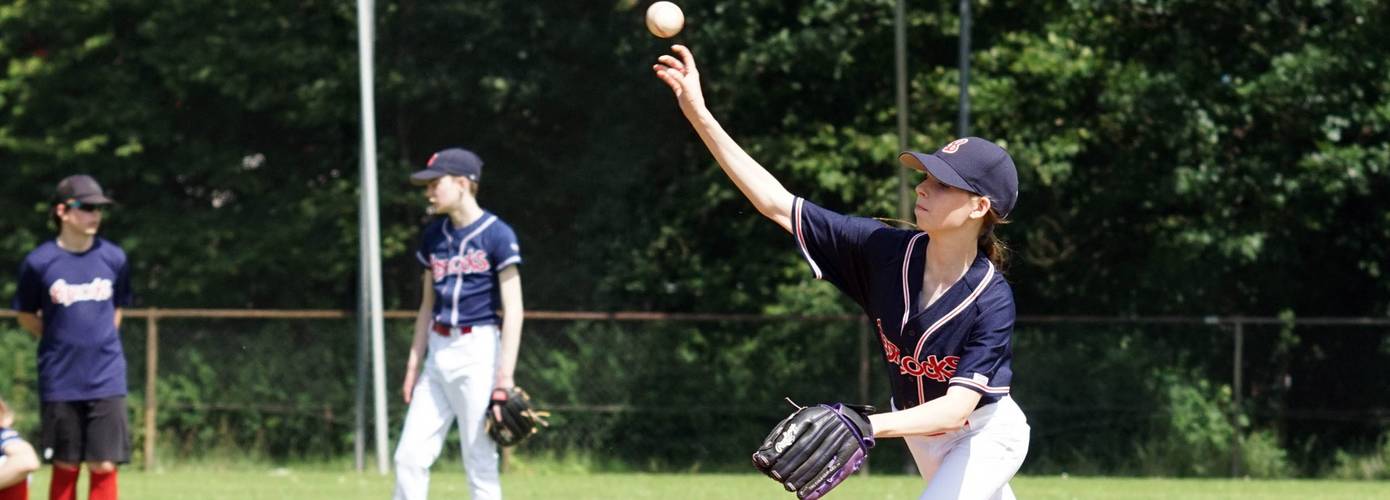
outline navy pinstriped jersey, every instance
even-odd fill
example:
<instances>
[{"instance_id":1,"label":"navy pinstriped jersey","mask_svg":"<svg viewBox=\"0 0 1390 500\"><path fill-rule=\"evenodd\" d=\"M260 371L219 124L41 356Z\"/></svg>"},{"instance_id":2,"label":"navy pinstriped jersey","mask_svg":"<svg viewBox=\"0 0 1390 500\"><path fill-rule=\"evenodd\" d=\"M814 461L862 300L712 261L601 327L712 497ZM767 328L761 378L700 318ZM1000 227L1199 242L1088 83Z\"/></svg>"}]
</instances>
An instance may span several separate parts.
<instances>
[{"instance_id":1,"label":"navy pinstriped jersey","mask_svg":"<svg viewBox=\"0 0 1390 500\"><path fill-rule=\"evenodd\" d=\"M894 404L899 409L910 408L944 395L949 386L962 386L982 394L980 406L991 403L1008 394L1011 377L1011 337L1015 316L1012 291L1006 281L982 252L966 273L929 307L924 307L923 294L927 233L892 228L872 219L841 215L796 197L792 229L799 248L817 278L831 282L858 303L875 324L890 377Z\"/></svg>"},{"instance_id":2,"label":"navy pinstriped jersey","mask_svg":"<svg viewBox=\"0 0 1390 500\"><path fill-rule=\"evenodd\" d=\"M522 261L516 236L512 228L492 213L485 211L482 217L462 228L454 228L450 218L446 216L435 218L422 229L421 242L416 254L417 260L431 272L435 291L434 318L436 323L451 326L498 324L497 310L501 307L498 272Z\"/></svg>"}]
</instances>

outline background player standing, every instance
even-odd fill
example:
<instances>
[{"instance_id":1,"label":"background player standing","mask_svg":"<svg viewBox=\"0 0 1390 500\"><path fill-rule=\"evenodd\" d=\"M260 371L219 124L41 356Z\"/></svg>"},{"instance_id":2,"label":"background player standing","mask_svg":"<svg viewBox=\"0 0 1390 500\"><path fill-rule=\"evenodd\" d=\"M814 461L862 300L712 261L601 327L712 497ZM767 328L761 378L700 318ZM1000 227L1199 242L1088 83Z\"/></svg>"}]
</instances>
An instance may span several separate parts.
<instances>
[{"instance_id":1,"label":"background player standing","mask_svg":"<svg viewBox=\"0 0 1390 500\"><path fill-rule=\"evenodd\" d=\"M517 265L522 261L514 230L495 215L479 207L476 196L483 161L471 151L453 147L434 154L425 169L412 175L412 183L427 185L426 194L436 217L424 226L416 258L426 268L422 276L423 297L417 317L402 390L409 407L396 453L396 499L413 500L427 498L430 466L438 458L446 436L454 421L459 423L464 464L474 500L501 499L497 446L484 430L484 414L492 398L506 398L506 389L512 388L523 317L521 282ZM496 310L502 309L500 344Z\"/></svg>"},{"instance_id":2,"label":"background player standing","mask_svg":"<svg viewBox=\"0 0 1390 500\"><path fill-rule=\"evenodd\" d=\"M96 180L86 175L73 175L59 182L51 215L59 226L58 238L42 243L27 255L20 268L17 294L12 303L22 327L39 339L38 360L42 428L41 443L43 458L53 464L50 499L74 500L81 464L86 463L90 475L90 500L113 500L117 498L117 464L128 463L130 453L126 401L126 363L118 331L122 307L129 305L131 296L126 255L117 245L97 236L103 209L111 203Z\"/></svg>"},{"instance_id":3,"label":"background player standing","mask_svg":"<svg viewBox=\"0 0 1390 500\"><path fill-rule=\"evenodd\" d=\"M1004 249L992 231L1012 209L1017 197L1017 173L1010 157L1002 148L976 137L957 139L933 154L903 152L899 161L928 174L916 188L915 231L894 229L872 219L836 214L791 194L727 134L705 106L694 57L684 45L672 47L678 58L663 54L653 68L657 76L671 87L684 114L728 176L763 215L794 235L799 249L817 278L828 280L856 301L876 323L890 378L893 411L869 416L874 438L904 437L928 486L920 499L975 499L1014 498L1008 483L1027 453L1029 428L1022 412L1009 395L1012 356L1010 342L1015 312L1011 289L996 266L1003 263Z\"/></svg>"},{"instance_id":4,"label":"background player standing","mask_svg":"<svg viewBox=\"0 0 1390 500\"><path fill-rule=\"evenodd\" d=\"M21 438L19 434L11 428L14 422L14 416L2 398L0 398L0 500L27 500L29 476L39 467L39 462L33 447Z\"/></svg>"}]
</instances>

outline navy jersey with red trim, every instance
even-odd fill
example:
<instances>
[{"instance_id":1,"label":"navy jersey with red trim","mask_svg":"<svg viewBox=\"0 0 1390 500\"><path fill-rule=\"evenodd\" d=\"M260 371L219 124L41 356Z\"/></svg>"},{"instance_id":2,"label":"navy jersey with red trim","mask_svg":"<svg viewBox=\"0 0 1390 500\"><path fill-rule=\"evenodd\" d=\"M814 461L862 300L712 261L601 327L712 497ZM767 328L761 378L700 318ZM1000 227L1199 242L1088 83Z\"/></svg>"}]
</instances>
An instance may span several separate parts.
<instances>
[{"instance_id":1,"label":"navy jersey with red trim","mask_svg":"<svg viewBox=\"0 0 1390 500\"><path fill-rule=\"evenodd\" d=\"M841 215L796 197L793 207L793 233L799 249L817 278L829 281L859 304L875 323L890 378L895 408L907 409L944 395L949 386L960 386L982 393L980 405L993 403L1008 393L1012 375L1011 337L1015 318L1013 295L1008 283L981 252L966 274L929 306L925 306L923 294L927 233L893 228L873 219Z\"/></svg>"},{"instance_id":2,"label":"navy jersey with red trim","mask_svg":"<svg viewBox=\"0 0 1390 500\"><path fill-rule=\"evenodd\" d=\"M451 219L447 216L434 218L422 229L420 246L416 253L417 260L431 272L435 297L433 313L435 322L450 326L498 324L497 310L501 307L498 273L509 266L520 264L522 260L516 236L512 228L492 213L485 211L482 217L462 228L454 228Z\"/></svg>"}]
</instances>

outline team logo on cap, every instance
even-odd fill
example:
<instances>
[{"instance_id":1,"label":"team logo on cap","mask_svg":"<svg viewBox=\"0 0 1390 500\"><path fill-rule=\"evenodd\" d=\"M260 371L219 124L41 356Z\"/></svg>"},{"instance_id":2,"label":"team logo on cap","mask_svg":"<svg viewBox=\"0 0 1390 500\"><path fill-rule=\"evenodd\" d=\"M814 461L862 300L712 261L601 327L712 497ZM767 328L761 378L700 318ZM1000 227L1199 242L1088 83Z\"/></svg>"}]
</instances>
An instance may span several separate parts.
<instances>
[{"instance_id":1,"label":"team logo on cap","mask_svg":"<svg viewBox=\"0 0 1390 500\"><path fill-rule=\"evenodd\" d=\"M942 148L942 152L950 154L954 154L958 151L960 146L966 144L969 140L966 138L962 138L954 141L950 143Z\"/></svg>"},{"instance_id":2,"label":"team logo on cap","mask_svg":"<svg viewBox=\"0 0 1390 500\"><path fill-rule=\"evenodd\" d=\"M970 141L970 139L957 139L946 145L948 147L942 147L941 153L953 153L960 150L960 146Z\"/></svg>"},{"instance_id":3,"label":"team logo on cap","mask_svg":"<svg viewBox=\"0 0 1390 500\"><path fill-rule=\"evenodd\" d=\"M433 165L439 156L438 153L434 153L428 161L427 163L427 167Z\"/></svg>"}]
</instances>

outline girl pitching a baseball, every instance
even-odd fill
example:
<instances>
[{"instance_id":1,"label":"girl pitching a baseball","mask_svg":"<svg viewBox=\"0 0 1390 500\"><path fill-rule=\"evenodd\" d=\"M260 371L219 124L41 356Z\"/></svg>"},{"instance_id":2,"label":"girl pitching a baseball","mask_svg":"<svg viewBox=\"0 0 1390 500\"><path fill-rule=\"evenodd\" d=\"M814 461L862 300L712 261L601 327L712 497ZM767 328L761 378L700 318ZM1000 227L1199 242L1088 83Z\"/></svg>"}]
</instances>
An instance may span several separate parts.
<instances>
[{"instance_id":1,"label":"girl pitching a baseball","mask_svg":"<svg viewBox=\"0 0 1390 500\"><path fill-rule=\"evenodd\" d=\"M724 171L760 212L793 235L814 276L829 281L859 304L876 325L890 379L892 411L869 416L874 438L904 438L927 485L920 499L1014 499L1008 483L1023 461L1028 445L1029 428L1024 415L1009 395L1014 304L1011 290L998 267L1005 260L1005 248L992 232L1013 209L1017 196L1017 172L1007 151L977 136L958 139L930 154L909 151L900 154L899 162L926 175L916 187L915 230L897 230L870 218L845 216L820 207L791 193L728 135L706 107L693 54L686 46L674 45L673 55L661 55L653 71L673 90L681 110Z\"/></svg>"}]
</instances>

